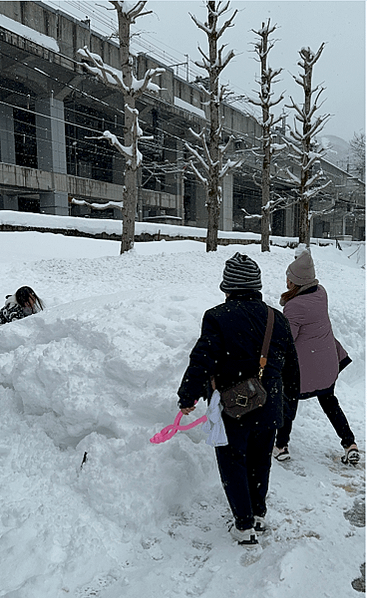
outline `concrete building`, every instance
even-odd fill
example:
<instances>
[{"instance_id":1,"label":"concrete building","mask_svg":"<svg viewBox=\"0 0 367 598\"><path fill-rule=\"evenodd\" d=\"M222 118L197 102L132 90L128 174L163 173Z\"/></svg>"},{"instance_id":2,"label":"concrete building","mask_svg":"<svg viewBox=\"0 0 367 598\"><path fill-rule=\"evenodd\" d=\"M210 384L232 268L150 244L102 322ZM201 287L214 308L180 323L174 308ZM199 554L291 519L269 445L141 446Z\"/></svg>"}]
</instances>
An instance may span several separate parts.
<instances>
[{"instance_id":1,"label":"concrete building","mask_svg":"<svg viewBox=\"0 0 367 598\"><path fill-rule=\"evenodd\" d=\"M82 22L39 1L0 2L0 208L62 215L101 216L101 212L71 203L73 198L102 203L111 200L118 201L122 199L124 160L117 150L97 138L106 128L123 140L124 100L118 90L110 89L86 72L77 55L79 49L86 46L113 67L119 69L119 49L116 43L90 30L88 22ZM138 220L182 223L186 225L205 227L207 219L203 187L187 167L188 155L184 142L193 140L188 128L200 131L207 121L205 93L197 81L188 82L177 76L172 68L167 67L158 82L163 90L157 95L146 93L138 103L140 122L145 134L153 137L152 141L142 142L143 163L139 175ZM260 174L260 160L248 149L257 145L261 130L254 117L227 104L223 104L224 135L234 137L229 156L244 155L243 166L225 178L224 183L220 230L259 230L257 221L245 219L243 209L252 214L259 213L261 198L259 187L254 183L254 175ZM333 180L327 195L317 201L320 205L337 200L333 216L314 216L313 221L313 234L320 237L353 234L353 238L364 238L364 184L324 160L322 166L324 173ZM273 213L273 235L297 235L297 207ZM292 185L282 172L280 158L273 170L275 192L292 195ZM144 53L136 57L137 76L141 78L147 68L157 66L157 61ZM102 211L103 217L121 218L118 209Z\"/></svg>"}]
</instances>

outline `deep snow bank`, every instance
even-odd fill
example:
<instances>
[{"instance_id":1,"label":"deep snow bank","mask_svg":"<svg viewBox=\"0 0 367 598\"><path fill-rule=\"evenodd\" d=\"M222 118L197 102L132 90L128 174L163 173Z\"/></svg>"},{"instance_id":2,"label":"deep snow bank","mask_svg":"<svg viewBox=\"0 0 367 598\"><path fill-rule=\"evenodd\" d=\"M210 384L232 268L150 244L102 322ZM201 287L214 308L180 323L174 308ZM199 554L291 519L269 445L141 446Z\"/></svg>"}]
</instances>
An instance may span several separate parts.
<instances>
[{"instance_id":1,"label":"deep snow bank","mask_svg":"<svg viewBox=\"0 0 367 598\"><path fill-rule=\"evenodd\" d=\"M302 404L292 438L293 463L286 469L274 463L269 496L270 531L259 550L249 555L229 540L226 523L231 519L218 479L213 453L199 429L179 434L164 445L152 446L148 439L177 415L176 390L199 331L203 311L224 299L218 287L224 263L239 247L220 248L216 254L206 254L202 244L176 245L169 243L143 244L127 255L114 257L26 260L0 265L0 284L5 293L24 283L32 284L49 307L42 313L0 328L0 477L0 596L8 598L45 598L65 596L112 598L165 595L242 596L244 583L254 598L310 598L316 596L354 596L350 581L358 576L364 548L363 533L342 515L363 492L362 469L341 468L339 442L315 401ZM312 248L318 277L329 293L331 317L336 335L350 353L354 361L337 382L338 395L362 448L364 436L364 274L357 264L333 248ZM294 256L290 249L273 248L270 254L261 254L259 246L251 245L245 250L262 268L264 299L275 307L285 286L285 269ZM194 416L204 414L205 406L201 403ZM85 452L88 460L80 467Z\"/></svg>"}]
</instances>

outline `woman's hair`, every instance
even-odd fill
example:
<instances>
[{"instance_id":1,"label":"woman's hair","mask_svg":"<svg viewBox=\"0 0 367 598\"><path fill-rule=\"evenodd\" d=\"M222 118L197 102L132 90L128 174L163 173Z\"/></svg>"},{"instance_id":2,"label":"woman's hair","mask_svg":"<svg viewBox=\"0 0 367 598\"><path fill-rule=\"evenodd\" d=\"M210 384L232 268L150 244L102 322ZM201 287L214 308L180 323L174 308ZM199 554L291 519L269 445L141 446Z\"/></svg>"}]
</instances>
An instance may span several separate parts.
<instances>
[{"instance_id":1,"label":"woman's hair","mask_svg":"<svg viewBox=\"0 0 367 598\"><path fill-rule=\"evenodd\" d=\"M32 298L36 306L40 310L44 310L44 305L43 301L39 298L32 288L27 286L23 286L18 289L15 294L16 300L21 307L25 307L29 303L29 299Z\"/></svg>"},{"instance_id":2,"label":"woman's hair","mask_svg":"<svg viewBox=\"0 0 367 598\"><path fill-rule=\"evenodd\" d=\"M281 294L281 304L283 305L293 298L298 294L301 287L302 286L296 285L293 282L293 288Z\"/></svg>"}]
</instances>

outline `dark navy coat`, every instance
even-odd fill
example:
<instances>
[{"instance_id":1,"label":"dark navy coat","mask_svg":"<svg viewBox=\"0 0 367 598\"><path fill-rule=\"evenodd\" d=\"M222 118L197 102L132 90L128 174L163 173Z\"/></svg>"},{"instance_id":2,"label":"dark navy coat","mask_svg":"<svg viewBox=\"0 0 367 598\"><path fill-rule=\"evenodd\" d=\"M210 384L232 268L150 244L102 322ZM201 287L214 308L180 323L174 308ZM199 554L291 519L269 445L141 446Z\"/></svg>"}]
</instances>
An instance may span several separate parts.
<instances>
[{"instance_id":1,"label":"dark navy coat","mask_svg":"<svg viewBox=\"0 0 367 598\"><path fill-rule=\"evenodd\" d=\"M220 391L231 387L243 379L256 375L259 370L259 361L267 320L267 305L263 302L261 293L253 290L232 293L225 302L205 312L202 323L201 335L191 353L189 365L184 375L178 392L180 408L191 407L200 397L208 398L209 381L211 376L215 376L216 388ZM246 421L255 427L275 429L283 426L283 393L291 397L297 396L299 392L299 368L296 350L288 321L279 310L274 309L274 327L268 355L268 361L264 371L262 382L268 394L266 405L246 415Z\"/></svg>"}]
</instances>

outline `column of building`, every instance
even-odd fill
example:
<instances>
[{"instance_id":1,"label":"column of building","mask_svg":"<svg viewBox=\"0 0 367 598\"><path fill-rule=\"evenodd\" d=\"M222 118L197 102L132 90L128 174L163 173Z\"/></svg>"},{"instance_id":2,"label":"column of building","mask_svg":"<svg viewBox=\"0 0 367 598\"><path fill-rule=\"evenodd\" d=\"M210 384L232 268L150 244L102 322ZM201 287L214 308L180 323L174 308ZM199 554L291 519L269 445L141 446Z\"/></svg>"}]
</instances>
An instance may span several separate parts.
<instances>
[{"instance_id":1,"label":"column of building","mask_svg":"<svg viewBox=\"0 0 367 598\"><path fill-rule=\"evenodd\" d=\"M4 104L0 104L0 161L7 164L15 164L16 159L15 152L14 122L13 113L13 108ZM6 210L18 210L18 200L17 195L13 195L8 193L2 193L2 208Z\"/></svg>"},{"instance_id":2,"label":"column of building","mask_svg":"<svg viewBox=\"0 0 367 598\"><path fill-rule=\"evenodd\" d=\"M181 218L181 224L184 224L185 215L184 210L184 169L183 171L184 163L184 159L183 140L177 140L176 143L176 153L177 151L176 160L177 169L176 182L177 211L177 215Z\"/></svg>"},{"instance_id":3,"label":"column of building","mask_svg":"<svg viewBox=\"0 0 367 598\"><path fill-rule=\"evenodd\" d=\"M222 184L222 200L220 216L219 229L223 231L232 231L233 227L233 174L229 174L224 177Z\"/></svg>"},{"instance_id":4,"label":"column of building","mask_svg":"<svg viewBox=\"0 0 367 598\"><path fill-rule=\"evenodd\" d=\"M38 99L35 104L37 137L38 169L50 172L65 174L67 173L65 128L64 115L64 102L52 97ZM40 211L47 214L68 215L69 211L68 206L68 193L64 190L58 189L55 182L55 186L47 192L40 193Z\"/></svg>"}]
</instances>

